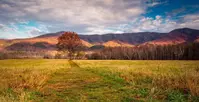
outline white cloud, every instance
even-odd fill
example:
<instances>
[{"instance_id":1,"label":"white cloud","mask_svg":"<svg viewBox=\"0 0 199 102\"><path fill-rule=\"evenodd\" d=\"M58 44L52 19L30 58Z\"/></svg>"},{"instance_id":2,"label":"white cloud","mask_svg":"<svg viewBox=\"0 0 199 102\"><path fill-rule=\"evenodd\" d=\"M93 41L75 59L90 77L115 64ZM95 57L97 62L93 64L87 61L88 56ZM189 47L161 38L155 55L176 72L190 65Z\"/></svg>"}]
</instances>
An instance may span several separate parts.
<instances>
[{"instance_id":1,"label":"white cloud","mask_svg":"<svg viewBox=\"0 0 199 102\"><path fill-rule=\"evenodd\" d=\"M147 5L150 7L151 7L161 4L158 2L154 2L150 4Z\"/></svg>"},{"instance_id":2,"label":"white cloud","mask_svg":"<svg viewBox=\"0 0 199 102\"><path fill-rule=\"evenodd\" d=\"M3 29L4 27L4 25L2 24L0 24L0 29Z\"/></svg>"},{"instance_id":3,"label":"white cloud","mask_svg":"<svg viewBox=\"0 0 199 102\"><path fill-rule=\"evenodd\" d=\"M192 21L199 20L199 14L194 14L190 15L183 16L185 17L183 18L185 22L186 21Z\"/></svg>"},{"instance_id":4,"label":"white cloud","mask_svg":"<svg viewBox=\"0 0 199 102\"><path fill-rule=\"evenodd\" d=\"M41 32L41 30L37 28L33 27L33 28L27 31L27 32L31 38L32 37L35 35L39 35Z\"/></svg>"},{"instance_id":5,"label":"white cloud","mask_svg":"<svg viewBox=\"0 0 199 102\"><path fill-rule=\"evenodd\" d=\"M84 32L91 31L90 33L94 31L94 27L96 33L111 32L114 30L108 30L107 28L112 26L113 25L117 25L128 21L133 18L137 18L138 17L145 12L145 7L143 7L143 2L139 0L83 0L29 0L28 1L22 0L18 0L17 2L14 0L4 0L0 1L0 11L1 15L3 15L0 19L5 24L7 25L11 23L22 23L26 24L26 21L30 21L31 20L39 22L40 22L47 27L41 28L37 28L43 31L44 30L50 31L53 32L60 30L70 29L75 31L76 32ZM82 27L79 29L80 25ZM55 26L58 25L60 26ZM116 31L119 32L121 31Z\"/></svg>"},{"instance_id":6,"label":"white cloud","mask_svg":"<svg viewBox=\"0 0 199 102\"><path fill-rule=\"evenodd\" d=\"M98 34L115 33L121 33L138 32L168 32L174 29L179 28L183 28L182 23L178 23L170 19L166 18L162 18L162 17L158 15L154 18L148 17L140 17L136 18L131 21L127 23L116 25L111 26L107 27L108 26L102 26L90 27L86 29L87 31L86 35L87 34Z\"/></svg>"},{"instance_id":7,"label":"white cloud","mask_svg":"<svg viewBox=\"0 0 199 102\"><path fill-rule=\"evenodd\" d=\"M0 24L0 30L5 31L3 32L13 31L17 31L17 29L11 22L10 26L4 25L5 24Z\"/></svg>"},{"instance_id":8,"label":"white cloud","mask_svg":"<svg viewBox=\"0 0 199 102\"><path fill-rule=\"evenodd\" d=\"M88 31L84 33L87 34L102 34L115 33L124 33L124 32L117 28L115 29L107 28L103 26L98 26L100 27L90 27L85 30Z\"/></svg>"},{"instance_id":9,"label":"white cloud","mask_svg":"<svg viewBox=\"0 0 199 102\"><path fill-rule=\"evenodd\" d=\"M136 17L143 13L144 11L142 7L140 6L142 1L138 0L130 1L125 1L119 0L121 1L115 0L54 0L48 1L50 0L44 0L24 1L21 0L17 2L12 0L8 0L10 4L11 3L13 3L16 5L11 7L10 5L6 4L1 4L0 8L10 12L10 16L19 17L24 17L28 19L33 18L31 19L36 19L42 21L56 21L68 23L73 24L79 24L79 23L91 25L104 24L111 24L116 23L120 21L127 21L129 16L130 17ZM129 6L129 4L134 5L133 7Z\"/></svg>"},{"instance_id":10,"label":"white cloud","mask_svg":"<svg viewBox=\"0 0 199 102\"><path fill-rule=\"evenodd\" d=\"M117 25L128 21L133 18L137 18L138 17L145 12L145 7L143 7L143 2L139 0L84 0L31 0L27 0L29 1L22 0L18 0L17 2L14 0L1 0L0 3L0 11L1 15L3 15L0 19L5 24L7 25L11 23L26 23L26 21L30 21L31 20L43 23L46 27L45 30L53 32L60 30L71 29L75 31L76 32L80 32L95 31L90 29L92 29L96 28L95 32L98 33L106 32L110 32L113 30L108 30L107 27L109 27L113 25ZM80 25L82 27L79 29ZM101 26L103 26L103 30ZM58 25L60 26L55 26Z\"/></svg>"},{"instance_id":11,"label":"white cloud","mask_svg":"<svg viewBox=\"0 0 199 102\"><path fill-rule=\"evenodd\" d=\"M114 1L115 0L102 0L105 4L111 6L109 5L113 5Z\"/></svg>"},{"instance_id":12,"label":"white cloud","mask_svg":"<svg viewBox=\"0 0 199 102\"><path fill-rule=\"evenodd\" d=\"M47 27L48 26L46 26L42 24L38 24L40 25L36 27L32 26L24 26L24 30L27 34L28 37L34 37L42 34L49 33L49 31Z\"/></svg>"},{"instance_id":13,"label":"white cloud","mask_svg":"<svg viewBox=\"0 0 199 102\"><path fill-rule=\"evenodd\" d=\"M143 32L145 31L150 32L154 31L152 32L168 32L175 29L180 28L185 28L185 27L194 29L198 29L199 27L199 17L196 13L196 15L187 15L183 17L183 21L179 22L177 22L168 18L162 18L162 17L158 15L154 18L148 17L143 17L135 19L128 24L123 24L124 28L123 26L123 31L126 32ZM121 28L120 30L122 30Z\"/></svg>"},{"instance_id":14,"label":"white cloud","mask_svg":"<svg viewBox=\"0 0 199 102\"><path fill-rule=\"evenodd\" d=\"M32 26L27 26L28 24L28 22L19 22L18 24L14 23L9 23L11 24L7 25L0 24L0 32L2 32L0 36L0 37L5 38L24 38L37 36L41 34L44 34L49 32L46 26L41 24L40 25L36 27ZM18 26L16 25L21 24L23 25ZM19 32L22 31L24 32Z\"/></svg>"},{"instance_id":15,"label":"white cloud","mask_svg":"<svg viewBox=\"0 0 199 102\"><path fill-rule=\"evenodd\" d=\"M187 27L195 29L199 29L199 14L193 14L191 15L187 15L183 17L183 23L180 24L181 27Z\"/></svg>"},{"instance_id":16,"label":"white cloud","mask_svg":"<svg viewBox=\"0 0 199 102\"><path fill-rule=\"evenodd\" d=\"M159 5L166 4L168 2L166 1L162 2L164 1L154 0L152 1L150 0L147 1L147 6L149 7L153 7Z\"/></svg>"},{"instance_id":17,"label":"white cloud","mask_svg":"<svg viewBox=\"0 0 199 102\"><path fill-rule=\"evenodd\" d=\"M143 17L136 20L130 23L133 24L129 26L127 32L139 32L148 31L153 32L151 31L156 32L167 32L174 29L176 26L176 22L173 21L168 19L163 19L161 16L157 15L154 19L149 17Z\"/></svg>"}]
</instances>

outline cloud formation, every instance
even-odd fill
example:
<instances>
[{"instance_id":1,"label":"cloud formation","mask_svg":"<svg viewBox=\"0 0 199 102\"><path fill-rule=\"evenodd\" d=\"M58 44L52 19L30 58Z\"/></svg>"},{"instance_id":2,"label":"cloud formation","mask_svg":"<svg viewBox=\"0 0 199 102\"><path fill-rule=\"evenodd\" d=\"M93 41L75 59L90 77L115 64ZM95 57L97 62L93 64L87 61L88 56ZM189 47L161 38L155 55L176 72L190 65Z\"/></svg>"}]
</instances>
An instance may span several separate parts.
<instances>
[{"instance_id":1,"label":"cloud formation","mask_svg":"<svg viewBox=\"0 0 199 102\"><path fill-rule=\"evenodd\" d=\"M127 24L124 24L120 26L124 26L119 30L123 30L120 32L150 32L148 31L153 32L168 32L174 29L181 28L187 28L198 29L199 27L199 16L198 14L196 15L187 15L183 17L181 22L179 22L172 20L168 18L162 18L162 17L158 15L154 18L150 17L141 17L134 20Z\"/></svg>"},{"instance_id":2,"label":"cloud formation","mask_svg":"<svg viewBox=\"0 0 199 102\"><path fill-rule=\"evenodd\" d=\"M128 18L132 17L136 17L143 13L144 9L140 7L141 3L140 0L133 0L135 1L127 0L49 0L18 0L18 3L14 0L2 0L0 5L1 13L5 18L11 18L9 19L15 21L18 19L26 19L24 20L32 19L36 19L34 20L45 22L45 21L52 22L60 22L72 24L85 24L89 25L106 24L110 24L124 21L128 20ZM9 12L9 14L6 13Z\"/></svg>"},{"instance_id":3,"label":"cloud formation","mask_svg":"<svg viewBox=\"0 0 199 102\"><path fill-rule=\"evenodd\" d=\"M134 32L152 31L163 32L167 32L176 28L180 27L184 27L199 28L198 20L199 20L198 14L186 15L182 17L180 22L173 20L172 18L160 16L158 14L154 17L146 16L144 14L148 13L147 8L152 8L169 2L165 1L163 2L160 0L153 0L153 2L150 0L49 0L2 0L0 2L0 33L4 33L4 35L1 34L0 37L4 37L6 33L7 34L16 34L12 37L31 37L39 35L43 33L54 32L65 30L71 30L83 34L98 34L111 33Z\"/></svg>"},{"instance_id":4,"label":"cloud formation","mask_svg":"<svg viewBox=\"0 0 199 102\"><path fill-rule=\"evenodd\" d=\"M96 28L95 31L102 26L107 27L112 25L116 25L122 23L127 22L129 19L134 18L139 16L145 12L145 7L141 7L141 6L143 2L139 0L84 0L32 0L1 0L0 3L0 13L1 17L0 21L4 24L9 25L12 23L19 23L26 22L30 20L34 20L34 21L43 23L49 31L53 32L61 30L64 30L68 28L72 28L72 29L77 28L80 26L84 28L80 31L77 29L77 32L85 32L91 31L91 28ZM51 30L52 27L57 28L55 27L59 28L55 30L55 29ZM35 29L31 29L34 30L35 32Z\"/></svg>"}]
</instances>

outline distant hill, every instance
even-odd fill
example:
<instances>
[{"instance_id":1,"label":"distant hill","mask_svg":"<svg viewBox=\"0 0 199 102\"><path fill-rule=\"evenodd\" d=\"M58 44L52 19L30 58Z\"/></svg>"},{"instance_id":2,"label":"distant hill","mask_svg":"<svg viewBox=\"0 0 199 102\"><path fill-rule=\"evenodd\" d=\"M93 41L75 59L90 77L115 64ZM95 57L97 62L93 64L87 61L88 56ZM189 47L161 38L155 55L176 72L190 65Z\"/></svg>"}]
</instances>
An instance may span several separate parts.
<instances>
[{"instance_id":1,"label":"distant hill","mask_svg":"<svg viewBox=\"0 0 199 102\"><path fill-rule=\"evenodd\" d=\"M111 40L113 41L108 41L104 43L102 43L103 46L108 47L124 47L122 46L127 47L134 47L134 45L127 43L116 40Z\"/></svg>"},{"instance_id":2,"label":"distant hill","mask_svg":"<svg viewBox=\"0 0 199 102\"><path fill-rule=\"evenodd\" d=\"M93 46L100 45L107 47L117 47L121 46L126 47L133 47L137 45L148 45L146 44L160 45L177 44L189 42L199 42L199 30L192 29L188 28L184 28L180 29L176 29L167 33L146 32L134 33L111 34L97 35L99 34L89 35L80 34L79 37L81 38L83 45L89 48ZM7 50L12 50L23 49L34 49L55 50L55 44L57 43L57 39L60 35L64 33L64 30L60 32L54 33L50 33L39 36L33 38L21 39L14 39L10 40L0 39L0 50L6 49Z\"/></svg>"},{"instance_id":3,"label":"distant hill","mask_svg":"<svg viewBox=\"0 0 199 102\"><path fill-rule=\"evenodd\" d=\"M139 44L150 41L157 39L159 39L162 35L163 37L164 33L160 33L148 32L143 32L141 33L128 33L116 34L112 34L96 35L80 35L80 38L88 42L93 43L104 43L110 41L116 40L119 41L124 42L135 45L135 44Z\"/></svg>"},{"instance_id":4,"label":"distant hill","mask_svg":"<svg viewBox=\"0 0 199 102\"><path fill-rule=\"evenodd\" d=\"M145 43L158 45L177 44L190 42L199 41L197 40L199 37L199 30L196 30L188 28L184 28L180 29L177 29L170 32L166 34L160 38L149 42L147 42Z\"/></svg>"}]
</instances>

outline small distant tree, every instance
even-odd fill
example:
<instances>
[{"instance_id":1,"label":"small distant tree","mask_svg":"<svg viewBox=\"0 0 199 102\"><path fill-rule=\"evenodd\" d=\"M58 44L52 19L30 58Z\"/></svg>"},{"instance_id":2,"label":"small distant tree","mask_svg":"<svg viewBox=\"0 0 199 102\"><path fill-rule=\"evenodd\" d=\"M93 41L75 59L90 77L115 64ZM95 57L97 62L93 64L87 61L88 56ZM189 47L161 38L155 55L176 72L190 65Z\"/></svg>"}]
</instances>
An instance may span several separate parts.
<instances>
[{"instance_id":1,"label":"small distant tree","mask_svg":"<svg viewBox=\"0 0 199 102\"><path fill-rule=\"evenodd\" d=\"M78 33L72 32L64 32L64 34L62 34L59 38L58 36L58 41L57 45L58 51L64 51L62 52L67 53L70 59L71 60L74 56L76 54L80 51L82 47L82 43L78 35L76 34Z\"/></svg>"}]
</instances>

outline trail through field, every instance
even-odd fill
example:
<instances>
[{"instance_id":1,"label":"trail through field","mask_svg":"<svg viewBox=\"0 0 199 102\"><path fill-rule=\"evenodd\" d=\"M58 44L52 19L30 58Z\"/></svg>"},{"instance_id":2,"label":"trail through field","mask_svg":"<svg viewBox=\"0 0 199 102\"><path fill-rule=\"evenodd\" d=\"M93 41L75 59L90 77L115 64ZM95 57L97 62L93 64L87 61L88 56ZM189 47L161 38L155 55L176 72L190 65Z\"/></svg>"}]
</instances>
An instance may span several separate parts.
<instances>
[{"instance_id":1,"label":"trail through field","mask_svg":"<svg viewBox=\"0 0 199 102\"><path fill-rule=\"evenodd\" d=\"M46 95L46 93L48 94L47 97L43 97L48 101L73 101L82 100L82 101L87 99L87 94L85 91L85 86L92 83L96 83L100 78L100 77L81 68L78 64L71 60L70 60L65 64L69 64L70 66L70 68L63 68L56 71L52 76L48 83L48 84L44 90L43 90ZM51 97L48 96L50 95Z\"/></svg>"},{"instance_id":2,"label":"trail through field","mask_svg":"<svg viewBox=\"0 0 199 102\"><path fill-rule=\"evenodd\" d=\"M53 74L46 87L43 91L46 95L44 95L45 102L46 101L58 101L56 100L63 101L75 101L73 102L80 101L100 101L104 102L110 101L119 102L123 100L132 100L129 95L131 95L128 93L134 90L130 90L131 86L122 78L121 78L115 74L115 75L110 74L110 72L106 71L101 71L91 68L83 67L79 66L77 62L70 60L69 59L68 63L70 66L70 68L63 68L58 70Z\"/></svg>"}]
</instances>

